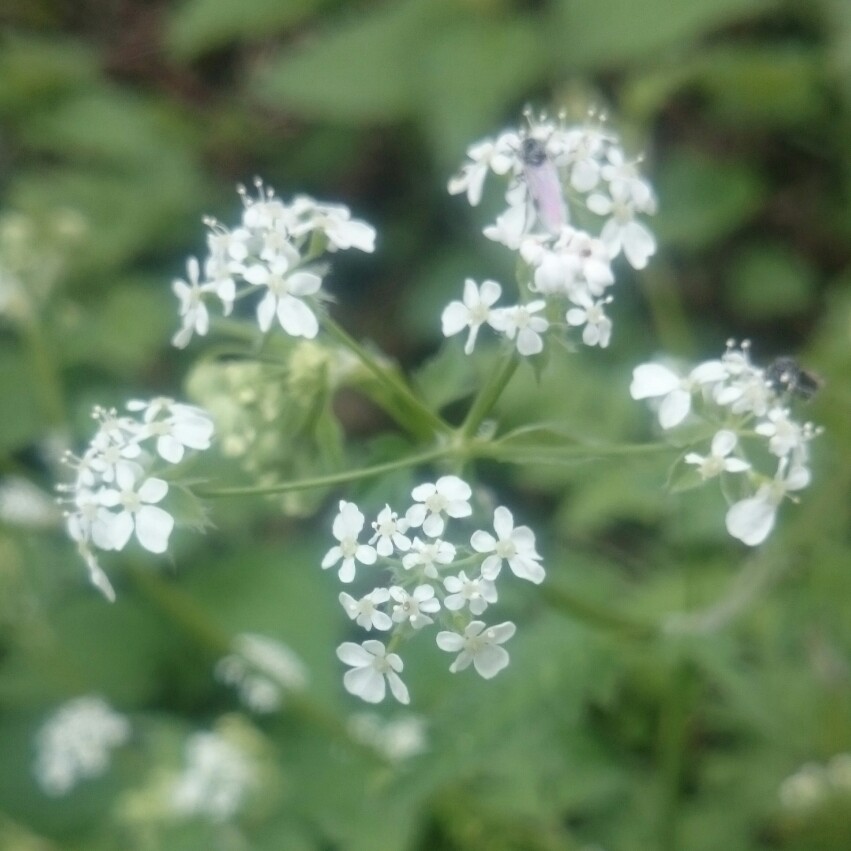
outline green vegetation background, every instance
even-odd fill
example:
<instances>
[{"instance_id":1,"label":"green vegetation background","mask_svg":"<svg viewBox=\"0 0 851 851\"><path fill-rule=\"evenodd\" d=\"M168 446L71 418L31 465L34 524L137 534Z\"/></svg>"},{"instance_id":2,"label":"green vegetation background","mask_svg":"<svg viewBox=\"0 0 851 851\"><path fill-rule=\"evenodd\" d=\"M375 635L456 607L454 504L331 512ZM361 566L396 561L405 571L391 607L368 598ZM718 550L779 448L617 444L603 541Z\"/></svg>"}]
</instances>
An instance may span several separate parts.
<instances>
[{"instance_id":1,"label":"green vegetation background","mask_svg":"<svg viewBox=\"0 0 851 851\"><path fill-rule=\"evenodd\" d=\"M775 534L758 552L746 551L725 535L722 502L702 491L666 495L663 462L593 463L564 468L486 469L485 478L538 533L552 588L588 604L572 616L538 589L510 598L502 610L519 622L510 668L494 682L448 674L434 647L413 647L406 669L416 712L427 719L428 751L397 768L378 766L297 709L255 722L281 775L241 821L242 836L200 824L175 826L128 814L123 802L161 764L180 762L179 736L238 708L232 695L212 680L213 648L160 598L161 584L226 634L258 630L290 643L312 670L310 696L334 720L360 708L343 692L334 647L347 636L334 578L320 571L333 497L310 519L284 519L277 504L213 505L215 529L205 536L177 534L173 565L129 552L109 560L120 600L108 606L89 585L63 534L0 526L0 847L6 849L425 849L665 851L844 851L851 846L851 789L794 810L781 805L777 789L801 765L851 751L851 288L851 5L845 0L366 0L4 1L0 10L0 263L14 269L41 305L38 329L0 320L0 471L53 485L40 448L58 433L85 444L91 405L162 393L177 395L198 346L180 354L167 343L178 322L169 283L203 247L202 214L235 218L234 184L260 174L285 196L300 191L345 203L380 230L376 255L339 258L330 281L342 323L416 369L438 349L440 307L458 294L464 275L511 280L510 258L479 235L493 209L472 211L444 190L468 143L517 120L522 105L605 105L659 189L658 257L638 276L620 264L613 345L551 363L539 388L525 376L514 383L498 414L505 423L557 418L577 433L631 441L651 437L650 415L627 397L630 367L662 351L688 358L715 357L728 337L751 338L757 362L792 353L826 380L807 414L827 430L814 446L814 482L799 506L785 505ZM144 729L107 775L56 801L38 791L31 771L33 732L58 702L91 691L102 694ZM688 636L645 639L618 627L618 616L656 623L727 600ZM352 441L371 440L388 427L372 408L347 395L335 408Z\"/></svg>"}]
</instances>

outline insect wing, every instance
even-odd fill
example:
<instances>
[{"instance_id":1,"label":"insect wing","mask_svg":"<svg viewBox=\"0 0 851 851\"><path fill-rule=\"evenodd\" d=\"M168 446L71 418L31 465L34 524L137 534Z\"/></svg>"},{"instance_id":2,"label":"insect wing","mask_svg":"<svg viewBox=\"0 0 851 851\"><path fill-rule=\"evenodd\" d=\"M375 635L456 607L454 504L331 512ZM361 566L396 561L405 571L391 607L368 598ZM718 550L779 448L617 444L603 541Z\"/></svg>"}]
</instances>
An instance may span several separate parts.
<instances>
[{"instance_id":1,"label":"insect wing","mask_svg":"<svg viewBox=\"0 0 851 851\"><path fill-rule=\"evenodd\" d=\"M524 174L530 196L534 204L540 223L544 228L552 233L558 233L566 222L567 216L561 185L556 167L547 157L538 165L525 165Z\"/></svg>"}]
</instances>

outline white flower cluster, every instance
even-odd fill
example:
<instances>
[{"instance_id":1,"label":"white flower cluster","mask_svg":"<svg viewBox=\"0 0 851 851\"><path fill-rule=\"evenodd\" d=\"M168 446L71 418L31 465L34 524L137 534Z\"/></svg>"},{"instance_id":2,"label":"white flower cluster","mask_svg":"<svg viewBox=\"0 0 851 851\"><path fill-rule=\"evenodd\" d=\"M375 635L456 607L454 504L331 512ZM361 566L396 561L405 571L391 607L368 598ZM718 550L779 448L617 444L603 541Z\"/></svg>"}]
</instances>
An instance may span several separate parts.
<instances>
[{"instance_id":1,"label":"white flower cluster","mask_svg":"<svg viewBox=\"0 0 851 851\"><path fill-rule=\"evenodd\" d=\"M242 806L248 794L257 782L257 772L252 760L242 749L217 732L197 732L190 737L186 745L186 762L182 773L174 780L169 798L173 811L182 817L203 817L215 822L224 822L232 818Z\"/></svg>"},{"instance_id":2,"label":"white flower cluster","mask_svg":"<svg viewBox=\"0 0 851 851\"><path fill-rule=\"evenodd\" d=\"M778 507L790 493L803 489L810 483L809 442L820 432L810 422L801 423L794 418L789 406L793 396L799 393L788 358L780 359L787 364L779 371L775 364L764 370L752 364L747 341L737 348L731 340L721 359L703 362L683 375L664 365L656 363L642 364L634 370L630 393L633 399L650 399L657 403L659 422L663 429L671 429L691 418L714 428L708 454L686 453L684 462L694 467L703 481L737 474L745 495L731 504L725 516L728 533L750 546L756 546L765 540L773 528ZM775 466L774 473L761 473L755 465L773 460ZM754 449L745 455L744 443Z\"/></svg>"},{"instance_id":3,"label":"white flower cluster","mask_svg":"<svg viewBox=\"0 0 851 851\"><path fill-rule=\"evenodd\" d=\"M373 712L363 712L351 717L347 725L350 735L358 741L379 752L390 762L399 763L409 759L427 750L425 722L422 717L414 715L385 719Z\"/></svg>"},{"instance_id":4,"label":"white flower cluster","mask_svg":"<svg viewBox=\"0 0 851 851\"><path fill-rule=\"evenodd\" d=\"M233 652L220 659L215 668L215 675L222 683L234 687L243 703L257 713L268 713L280 710L288 693L302 691L307 683L307 671L301 660L288 646L261 634L242 633L233 640Z\"/></svg>"},{"instance_id":5,"label":"white flower cluster","mask_svg":"<svg viewBox=\"0 0 851 851\"><path fill-rule=\"evenodd\" d=\"M111 751L126 742L130 735L130 723L124 716L114 711L105 700L96 696L83 696L69 701L61 706L42 726L36 737L35 777L41 788L49 795L60 796L67 793L82 780L94 778L104 773L109 766Z\"/></svg>"},{"instance_id":6,"label":"white flower cluster","mask_svg":"<svg viewBox=\"0 0 851 851\"><path fill-rule=\"evenodd\" d=\"M202 265L193 257L187 262L187 280L174 280L173 290L180 303L181 327L171 341L179 348L186 347L194 334L205 335L209 327L208 300L219 299L225 317L231 313L236 300L253 293L261 295L255 311L260 330L267 333L276 319L287 335L312 339L319 332L315 308L321 298L323 268L315 262L323 252L354 248L367 252L374 251L375 230L364 222L353 219L345 206L320 203L307 196L297 196L287 205L257 179L257 198L252 198L240 187L244 208L240 224L231 230L212 218L205 221L210 230L207 239L209 252Z\"/></svg>"},{"instance_id":7,"label":"white flower cluster","mask_svg":"<svg viewBox=\"0 0 851 851\"><path fill-rule=\"evenodd\" d=\"M438 648L458 655L449 668L453 673L472 665L483 678L492 678L509 663L508 653L500 645L513 636L516 627L510 621L491 626L478 619L497 598L496 582L504 562L517 577L536 583L542 582L545 574L536 550L534 533L526 526L515 527L512 514L505 506L496 508L493 519L494 533L477 529L469 538L469 545L448 541L449 521L472 516L471 487L457 476L447 474L433 483L423 483L412 490L413 505L401 516L386 505L371 526L374 533L365 544L360 540L366 520L355 503L341 501L332 532L338 542L321 561L324 569L340 564L337 575L344 584L354 581L357 564L386 567L392 579L389 585L378 586L358 599L343 591L338 598L350 619L367 631L394 632L388 645L374 639L358 644L346 641L337 648L337 657L352 668L343 676L346 690L372 704L384 700L387 684L396 700L407 705L410 695L399 674L404 668L400 656L391 651L400 641L435 623L436 616L452 627L436 634Z\"/></svg>"},{"instance_id":8,"label":"white flower cluster","mask_svg":"<svg viewBox=\"0 0 851 851\"><path fill-rule=\"evenodd\" d=\"M639 174L638 163L627 158L616 135L592 116L584 126L567 126L562 118L555 122L543 116L533 122L528 111L529 129L504 131L497 139L478 142L468 148L468 161L449 183L450 194L464 193L473 207L480 202L485 179L490 172L508 179L507 208L483 233L518 253L526 269L529 291L539 298L511 307L493 308L502 291L497 283L485 281L480 291L473 280L466 281L463 301L451 303L443 313L443 334L450 337L467 327L471 328L465 351L471 353L479 326L486 323L515 342L521 355L533 355L543 350L541 334L551 327L556 308L549 310L550 319L542 315L552 302L571 304L563 314L567 326L581 329L585 345L607 347L613 326L604 309L613 299L606 291L616 281L610 264L622 252L633 269L643 269L656 250L655 238L638 217L655 213L656 201L650 184Z\"/></svg>"},{"instance_id":9,"label":"white flower cluster","mask_svg":"<svg viewBox=\"0 0 851 851\"><path fill-rule=\"evenodd\" d=\"M212 421L204 410L159 396L149 401L132 400L126 406L131 415L119 416L116 410L96 407L92 416L100 425L84 454L78 457L66 452L64 461L75 470L74 482L57 487L65 495L67 528L89 569L91 582L111 601L115 598L114 590L94 555L94 548L106 551L122 550L134 534L141 547L153 553L165 553L174 524L173 517L158 505L167 495L170 486L164 479L152 474L158 462L176 464L183 460L187 450L203 450L209 448L214 429Z\"/></svg>"},{"instance_id":10,"label":"white flower cluster","mask_svg":"<svg viewBox=\"0 0 851 851\"><path fill-rule=\"evenodd\" d=\"M796 772L785 779L779 789L780 802L786 807L798 811L810 810L824 804L833 799L843 797L851 802L851 753L836 754L825 764L810 762L803 765Z\"/></svg>"}]
</instances>

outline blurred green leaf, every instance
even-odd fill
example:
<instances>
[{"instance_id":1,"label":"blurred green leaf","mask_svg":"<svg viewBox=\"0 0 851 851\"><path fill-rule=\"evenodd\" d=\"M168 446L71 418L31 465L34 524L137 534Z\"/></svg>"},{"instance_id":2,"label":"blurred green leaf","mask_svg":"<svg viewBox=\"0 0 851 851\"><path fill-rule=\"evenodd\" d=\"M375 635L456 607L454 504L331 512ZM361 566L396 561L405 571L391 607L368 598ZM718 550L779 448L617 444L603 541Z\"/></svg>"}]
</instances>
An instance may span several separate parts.
<instances>
[{"instance_id":1,"label":"blurred green leaf","mask_svg":"<svg viewBox=\"0 0 851 851\"><path fill-rule=\"evenodd\" d=\"M22 448L32 442L46 424L37 402L38 396L30 391L34 378L29 362L22 352L15 346L5 344L0 346L0 425L0 452L8 452Z\"/></svg>"},{"instance_id":2,"label":"blurred green leaf","mask_svg":"<svg viewBox=\"0 0 851 851\"><path fill-rule=\"evenodd\" d=\"M789 248L779 244L751 244L734 258L726 288L728 301L740 315L768 319L785 316L793 316L808 309L815 284L814 271L801 256Z\"/></svg>"}]
</instances>

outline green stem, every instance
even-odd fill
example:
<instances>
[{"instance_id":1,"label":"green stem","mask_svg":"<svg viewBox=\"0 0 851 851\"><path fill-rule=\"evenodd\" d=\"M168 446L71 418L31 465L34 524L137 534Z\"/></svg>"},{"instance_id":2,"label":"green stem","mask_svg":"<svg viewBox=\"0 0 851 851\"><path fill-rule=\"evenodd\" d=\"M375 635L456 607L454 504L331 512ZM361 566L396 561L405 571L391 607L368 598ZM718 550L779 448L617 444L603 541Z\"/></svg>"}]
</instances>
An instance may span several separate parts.
<instances>
[{"instance_id":1,"label":"green stem","mask_svg":"<svg viewBox=\"0 0 851 851\"><path fill-rule=\"evenodd\" d=\"M256 495L269 495L287 493L314 488L327 487L373 477L398 470L405 469L457 454L458 448L449 446L440 446L433 449L392 461L363 468L267 486L246 486L205 490L201 489L192 489L196 496L203 498Z\"/></svg>"},{"instance_id":2,"label":"green stem","mask_svg":"<svg viewBox=\"0 0 851 851\"><path fill-rule=\"evenodd\" d=\"M657 628L653 624L631 618L576 596L562 587L547 585L542 590L545 598L552 607L591 626L622 634L635 639L649 639L657 636Z\"/></svg>"},{"instance_id":3,"label":"green stem","mask_svg":"<svg viewBox=\"0 0 851 851\"><path fill-rule=\"evenodd\" d=\"M463 438L470 438L475 434L484 419L490 412L513 375L519 363L519 357L513 349L509 356L504 360L498 369L492 372L489 379L481 388L458 431Z\"/></svg>"},{"instance_id":4,"label":"green stem","mask_svg":"<svg viewBox=\"0 0 851 851\"><path fill-rule=\"evenodd\" d=\"M322 320L323 327L336 341L351 351L377 380L382 387L389 392L392 402L391 406L385 406L388 413L415 436L421 439L426 439L442 434L449 434L451 429L439 416L418 399L404 381L394 374L392 370L377 361L375 357L326 314Z\"/></svg>"},{"instance_id":5,"label":"green stem","mask_svg":"<svg viewBox=\"0 0 851 851\"><path fill-rule=\"evenodd\" d=\"M682 660L677 662L672 674L672 680L668 700L663 704L659 719L659 757L662 780L659 835L659 848L663 851L677 851L681 847L679 841L679 807L688 730L689 709L693 687L693 677Z\"/></svg>"}]
</instances>

